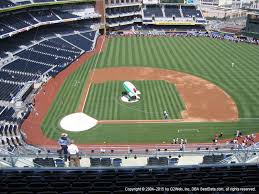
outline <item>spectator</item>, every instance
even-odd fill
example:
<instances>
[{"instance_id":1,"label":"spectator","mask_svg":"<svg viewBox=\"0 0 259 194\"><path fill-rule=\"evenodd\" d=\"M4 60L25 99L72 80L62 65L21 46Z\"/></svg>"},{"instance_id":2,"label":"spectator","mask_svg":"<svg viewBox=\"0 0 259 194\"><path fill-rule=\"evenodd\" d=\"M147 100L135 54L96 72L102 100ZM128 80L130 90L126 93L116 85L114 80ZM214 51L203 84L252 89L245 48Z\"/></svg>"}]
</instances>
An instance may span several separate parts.
<instances>
[{"instance_id":1,"label":"spectator","mask_svg":"<svg viewBox=\"0 0 259 194\"><path fill-rule=\"evenodd\" d=\"M176 142L175 138L173 138L172 144L175 144Z\"/></svg>"},{"instance_id":2,"label":"spectator","mask_svg":"<svg viewBox=\"0 0 259 194\"><path fill-rule=\"evenodd\" d=\"M75 145L73 140L72 139L69 146L68 144L67 152L68 150L69 158L69 166L72 167L80 167L80 159L79 150L77 146Z\"/></svg>"},{"instance_id":3,"label":"spectator","mask_svg":"<svg viewBox=\"0 0 259 194\"><path fill-rule=\"evenodd\" d=\"M58 144L60 145L61 149L59 151L61 159L62 157L63 159L63 154L64 156L64 160L67 161L67 155L68 151L67 151L69 143L70 143L70 141L67 134L66 133L62 133L60 139L59 137Z\"/></svg>"}]
</instances>

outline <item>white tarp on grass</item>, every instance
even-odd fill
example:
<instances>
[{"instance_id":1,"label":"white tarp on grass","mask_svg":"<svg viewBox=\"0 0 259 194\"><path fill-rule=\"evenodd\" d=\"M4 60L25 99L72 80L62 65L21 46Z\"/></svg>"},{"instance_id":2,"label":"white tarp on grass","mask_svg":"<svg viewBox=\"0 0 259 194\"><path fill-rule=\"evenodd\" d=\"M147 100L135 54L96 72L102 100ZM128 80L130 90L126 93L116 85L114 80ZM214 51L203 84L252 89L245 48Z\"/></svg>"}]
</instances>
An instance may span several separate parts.
<instances>
[{"instance_id":1,"label":"white tarp on grass","mask_svg":"<svg viewBox=\"0 0 259 194\"><path fill-rule=\"evenodd\" d=\"M95 119L83 113L75 113L68 115L63 118L60 122L60 126L65 130L67 131L76 132L88 130L90 129L96 125L98 121Z\"/></svg>"}]
</instances>

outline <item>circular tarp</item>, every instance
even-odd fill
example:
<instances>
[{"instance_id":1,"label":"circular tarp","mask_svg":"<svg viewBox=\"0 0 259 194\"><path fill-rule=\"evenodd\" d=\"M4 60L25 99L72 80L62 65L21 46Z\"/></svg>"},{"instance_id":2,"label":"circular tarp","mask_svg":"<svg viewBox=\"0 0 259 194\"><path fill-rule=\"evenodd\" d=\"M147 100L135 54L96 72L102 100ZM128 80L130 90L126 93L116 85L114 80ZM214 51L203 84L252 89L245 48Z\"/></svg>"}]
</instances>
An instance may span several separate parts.
<instances>
[{"instance_id":1,"label":"circular tarp","mask_svg":"<svg viewBox=\"0 0 259 194\"><path fill-rule=\"evenodd\" d=\"M74 113L69 115L68 115L63 118L60 122L60 125L64 130L69 131L76 132L88 130L95 126L97 124L97 120L83 113Z\"/></svg>"}]
</instances>

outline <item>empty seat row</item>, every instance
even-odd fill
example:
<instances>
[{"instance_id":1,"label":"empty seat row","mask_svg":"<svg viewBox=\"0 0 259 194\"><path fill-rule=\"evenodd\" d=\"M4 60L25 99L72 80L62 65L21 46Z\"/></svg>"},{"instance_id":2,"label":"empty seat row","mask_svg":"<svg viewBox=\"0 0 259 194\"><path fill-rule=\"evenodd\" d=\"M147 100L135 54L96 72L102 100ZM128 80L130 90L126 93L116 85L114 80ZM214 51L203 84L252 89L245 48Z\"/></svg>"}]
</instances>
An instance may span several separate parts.
<instances>
[{"instance_id":1,"label":"empty seat row","mask_svg":"<svg viewBox=\"0 0 259 194\"><path fill-rule=\"evenodd\" d=\"M34 75L28 75L22 74L17 72L17 73L2 71L0 69L0 80L5 80L17 82L25 83L25 82L37 80L39 77L40 76Z\"/></svg>"},{"instance_id":2,"label":"empty seat row","mask_svg":"<svg viewBox=\"0 0 259 194\"><path fill-rule=\"evenodd\" d=\"M6 125L1 125L0 128L0 135L3 136L17 136L18 134L18 128L16 124L4 124Z\"/></svg>"},{"instance_id":3,"label":"empty seat row","mask_svg":"<svg viewBox=\"0 0 259 194\"><path fill-rule=\"evenodd\" d=\"M20 85L8 83L2 82L0 80L0 89L1 87L0 94L0 100L7 101L11 101L14 96L18 93L21 87ZM9 114L8 113L2 114L0 115L4 117Z\"/></svg>"},{"instance_id":4,"label":"empty seat row","mask_svg":"<svg viewBox=\"0 0 259 194\"><path fill-rule=\"evenodd\" d=\"M0 120L3 121L7 121L11 122L14 121L15 112L16 111L12 108L5 107L7 108L3 108L5 109L1 111L0 116Z\"/></svg>"},{"instance_id":5,"label":"empty seat row","mask_svg":"<svg viewBox=\"0 0 259 194\"><path fill-rule=\"evenodd\" d=\"M183 17L193 17L202 18L202 15L200 10L198 10L193 6L182 6L182 9Z\"/></svg>"},{"instance_id":6,"label":"empty seat row","mask_svg":"<svg viewBox=\"0 0 259 194\"><path fill-rule=\"evenodd\" d=\"M217 163L224 159L224 155L222 154L220 155L205 155L203 158L203 164L210 164Z\"/></svg>"},{"instance_id":7,"label":"empty seat row","mask_svg":"<svg viewBox=\"0 0 259 194\"><path fill-rule=\"evenodd\" d=\"M40 22L56 21L61 19L59 18L66 19L72 18L76 18L80 17L68 12L60 10L53 10L55 11L49 10L43 10L39 11L31 11L14 14L11 14L0 16L0 35L8 34L8 33L34 25ZM2 0L0 3L0 7L1 9L1 4Z\"/></svg>"},{"instance_id":8,"label":"empty seat row","mask_svg":"<svg viewBox=\"0 0 259 194\"><path fill-rule=\"evenodd\" d=\"M108 8L107 7L106 12L108 15L119 14L123 14L132 13L136 12L141 11L141 7L137 6L132 6L130 7L124 7Z\"/></svg>"},{"instance_id":9,"label":"empty seat row","mask_svg":"<svg viewBox=\"0 0 259 194\"><path fill-rule=\"evenodd\" d=\"M16 147L18 146L22 146L23 145L21 140L17 137L9 137L3 138L2 136L1 140L1 144L4 146L7 146L5 145L10 146L8 147L12 149L11 150Z\"/></svg>"},{"instance_id":10,"label":"empty seat row","mask_svg":"<svg viewBox=\"0 0 259 194\"><path fill-rule=\"evenodd\" d=\"M61 37L71 43L77 47L83 49L81 50L87 51L91 50L93 45L93 42L87 39L80 35L76 34L73 35Z\"/></svg>"},{"instance_id":11,"label":"empty seat row","mask_svg":"<svg viewBox=\"0 0 259 194\"><path fill-rule=\"evenodd\" d=\"M0 3L0 8L3 9L1 8L6 8L15 6L16 5L12 2L8 0L1 0Z\"/></svg>"},{"instance_id":12,"label":"empty seat row","mask_svg":"<svg viewBox=\"0 0 259 194\"><path fill-rule=\"evenodd\" d=\"M77 169L50 169L46 168L40 169L32 169L28 168L24 169L0 169L0 182L1 192L23 192L23 194L30 192L34 194L53 192L60 193L70 192L75 194L80 193L90 193L94 192L99 193L117 193L124 190L125 193L125 187L190 187L194 186L197 187L201 186L206 187L217 187L234 186L238 185L239 188L248 186L257 187L259 186L258 176L254 175L248 175L247 172L251 170L259 172L259 168L258 165L239 165L235 166L221 166L217 167L213 166L202 167L198 166L174 168L173 167L147 168L140 167L136 168L122 168L104 169L100 168L94 169L87 169L83 168ZM33 161L46 166L54 166L54 160L51 158L38 158ZM226 173L218 173L217 177L213 176L212 171L217 172L217 169L221 170L225 169ZM240 176L232 176L233 172L238 172ZM201 171L201 168L209 170L207 172Z\"/></svg>"}]
</instances>

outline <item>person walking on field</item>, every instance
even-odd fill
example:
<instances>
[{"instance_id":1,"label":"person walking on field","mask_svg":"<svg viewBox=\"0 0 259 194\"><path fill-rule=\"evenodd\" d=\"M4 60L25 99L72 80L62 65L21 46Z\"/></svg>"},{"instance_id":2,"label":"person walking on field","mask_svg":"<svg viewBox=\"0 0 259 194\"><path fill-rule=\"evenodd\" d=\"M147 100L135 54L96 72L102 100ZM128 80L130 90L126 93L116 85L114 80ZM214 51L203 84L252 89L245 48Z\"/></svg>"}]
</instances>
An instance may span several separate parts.
<instances>
[{"instance_id":1,"label":"person walking on field","mask_svg":"<svg viewBox=\"0 0 259 194\"><path fill-rule=\"evenodd\" d=\"M164 115L164 119L168 119L168 115L167 111L164 110L163 115Z\"/></svg>"},{"instance_id":2,"label":"person walking on field","mask_svg":"<svg viewBox=\"0 0 259 194\"><path fill-rule=\"evenodd\" d=\"M75 145L73 140L72 139L69 146L68 146L69 162L69 166L72 167L80 167L80 159L79 150L77 146Z\"/></svg>"}]
</instances>

